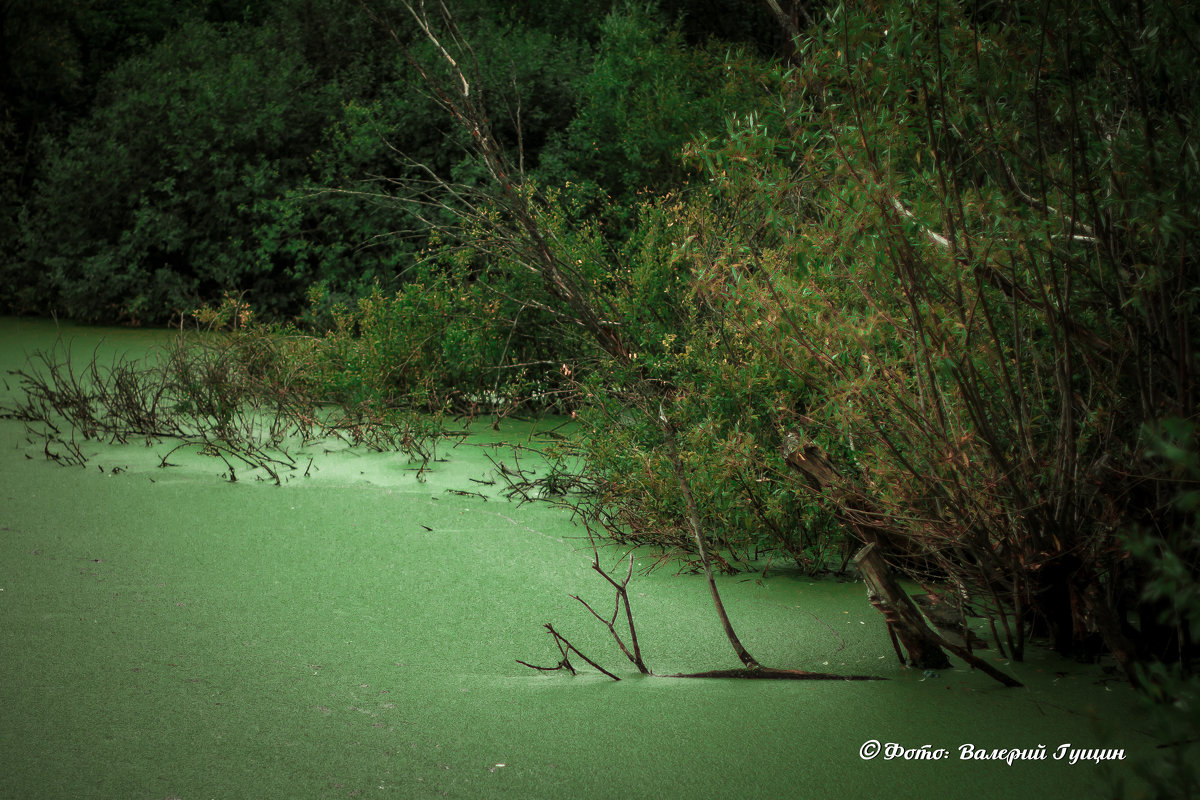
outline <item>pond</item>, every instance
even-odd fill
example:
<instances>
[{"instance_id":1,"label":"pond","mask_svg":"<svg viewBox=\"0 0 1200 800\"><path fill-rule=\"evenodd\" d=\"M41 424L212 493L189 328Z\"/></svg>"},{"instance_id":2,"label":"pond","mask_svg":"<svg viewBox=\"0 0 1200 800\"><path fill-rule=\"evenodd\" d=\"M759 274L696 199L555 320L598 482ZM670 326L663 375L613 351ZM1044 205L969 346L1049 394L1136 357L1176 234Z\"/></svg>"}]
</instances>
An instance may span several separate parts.
<instances>
[{"instance_id":1,"label":"pond","mask_svg":"<svg viewBox=\"0 0 1200 800\"><path fill-rule=\"evenodd\" d=\"M310 475L283 482L222 479L223 463L195 452L159 469L166 446L86 444L87 467L64 467L48 461L18 421L1 420L0 446L0 798L330 798L375 797L620 798L953 797L1106 796L1111 777L1154 748L1130 689L1104 672L1034 649L1023 664L996 663L1026 685L1012 690L962 666L930 675L898 666L882 618L867 604L863 584L772 573L719 579L729 615L750 652L769 666L881 676L883 681L750 681L640 677L572 593L611 610L613 590L590 569L592 550L565 511L548 506L507 502L490 480L509 443L526 443L550 421L481 426L420 475L405 456L313 447ZM633 577L630 592L645 660L659 674L739 667L713 612L703 578L666 568ZM0 319L0 368L20 368L26 352L52 345L59 333L51 322ZM62 327L77 352L145 350L164 334ZM548 622L623 681L613 682L574 658L579 675L535 672L516 661L553 665L560 657L543 625ZM1043 750L1045 758L1012 762L964 758L965 748ZM1123 762L1070 761L1070 749L1121 749ZM940 759L886 757L927 745ZM601 560L613 567L621 553L602 549ZM884 751L865 759L873 741Z\"/></svg>"}]
</instances>

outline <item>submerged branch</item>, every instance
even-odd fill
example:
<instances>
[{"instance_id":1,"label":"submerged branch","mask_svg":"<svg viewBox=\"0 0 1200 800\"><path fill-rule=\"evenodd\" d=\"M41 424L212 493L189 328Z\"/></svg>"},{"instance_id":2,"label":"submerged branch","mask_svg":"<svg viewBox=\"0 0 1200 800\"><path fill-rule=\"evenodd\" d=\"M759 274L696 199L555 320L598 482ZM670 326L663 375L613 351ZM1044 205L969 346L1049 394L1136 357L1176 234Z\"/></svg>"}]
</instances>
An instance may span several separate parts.
<instances>
[{"instance_id":1,"label":"submerged branch","mask_svg":"<svg viewBox=\"0 0 1200 800\"><path fill-rule=\"evenodd\" d=\"M95 351L84 369L75 369L69 344L60 341L50 351L34 353L25 369L13 371L25 396L0 410L0 415L24 422L29 435L45 440L46 457L64 464L84 464L87 460L75 438L121 443L140 438L147 446L166 441L174 443L159 465L169 467L168 457L181 449L192 447L226 461L230 481L237 479L230 458L252 469L263 469L278 485L282 471L296 471L299 465L288 451L288 439L307 443L333 437L380 452L399 451L426 464L436 456L436 442L443 434L440 425L389 409L352 404L332 404L304 389L289 361L293 354L284 340L264 331L238 334L214 344L177 339L160 352L140 361L120 355L104 365Z\"/></svg>"},{"instance_id":2,"label":"submerged branch","mask_svg":"<svg viewBox=\"0 0 1200 800\"><path fill-rule=\"evenodd\" d=\"M789 670L763 667L758 669L744 668L719 670L691 673L664 675L659 677L678 678L713 678L758 679L808 680L830 680L863 681L888 680L884 677L861 675L847 675L828 673L810 672L802 670Z\"/></svg>"}]
</instances>

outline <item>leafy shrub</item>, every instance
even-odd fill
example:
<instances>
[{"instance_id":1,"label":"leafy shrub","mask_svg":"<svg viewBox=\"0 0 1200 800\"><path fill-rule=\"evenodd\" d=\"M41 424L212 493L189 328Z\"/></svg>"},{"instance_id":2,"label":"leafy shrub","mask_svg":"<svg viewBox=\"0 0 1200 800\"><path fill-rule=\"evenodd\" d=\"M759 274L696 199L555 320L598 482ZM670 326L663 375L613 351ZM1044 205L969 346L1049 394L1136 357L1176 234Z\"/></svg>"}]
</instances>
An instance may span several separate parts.
<instances>
[{"instance_id":1,"label":"leafy shrub","mask_svg":"<svg viewBox=\"0 0 1200 800\"><path fill-rule=\"evenodd\" d=\"M1178 485L1141 458L1140 426L1171 410L1193 409L1192 331L1186 323L1197 278L1193 224L1181 221L1195 202L1192 160L1169 175L1161 169L1170 153L1182 152L1194 126L1195 53L1173 39L1161 40L1153 21L1176 13L1167 3L1139 22L1101 3L1074 17L1014 20L1004 26L976 20L962 7L916 3L886 6L883 25L868 8L838 7L806 43L804 67L785 74L778 104L732 122L725 136L698 142L689 150L712 192L679 216L680 265L695 276L695 291L723 322L726 341L746 341L746 371L785 376L802 391L779 405L772 421L814 465L794 484L853 528L888 532L895 556L915 575L950 582L1002 616L1008 646L1019 656L1026 630L1046 632L1065 653L1100 637L1130 672L1139 648L1152 648L1148 629L1136 641L1122 620L1140 604L1140 589L1127 592L1117 531L1137 524L1160 530L1172 523L1161 497ZM1055 44L1044 52L1024 45L1037 39ZM1140 84L1152 71L1161 79L1154 90Z\"/></svg>"},{"instance_id":2,"label":"leafy shrub","mask_svg":"<svg viewBox=\"0 0 1200 800\"><path fill-rule=\"evenodd\" d=\"M613 265L594 284L595 300L622 324L623 343L634 352L627 362L595 352L589 362L570 361L580 407L582 478L592 494L579 500L577 508L587 523L605 529L616 541L662 547L665 559L677 555L692 559L696 548L684 520L686 510L677 476L664 448L657 403L665 403L678 433L677 446L718 566L730 571L780 556L811 572L845 567L842 539L828 515L795 490L794 480L778 457L778 414L808 392L790 373L768 370L753 350L755 341L729 326L725 308L714 304L680 244L698 207L677 194L640 206L639 224L620 251L610 254Z\"/></svg>"},{"instance_id":3,"label":"leafy shrub","mask_svg":"<svg viewBox=\"0 0 1200 800\"><path fill-rule=\"evenodd\" d=\"M1150 659L1179 636L1129 618L1145 611L1144 576L1131 569L1117 533L1135 527L1166 532L1176 519L1164 510L1180 482L1143 457L1142 426L1170 413L1194 416L1196 334L1189 324L1196 284L1195 158L1164 169L1173 154L1187 152L1196 122L1196 54L1165 21L1184 19L1170 2L1147 7L1144 19L1103 3L1042 18L914 2L883 7L838 6L802 44L802 67L776 70L761 81L777 94L686 148L703 180L642 216L625 251L610 254L590 299L620 324L621 348L608 348L581 387L592 400L588 463L605 499L587 511L619 538L684 550L683 509L657 447L655 402L662 402L676 429L708 530L744 557L760 541L796 554L824 536L832 519L861 536L885 537L893 560L923 582L944 582L998 622L997 644L1019 659L1028 634L1047 634L1062 653L1113 652L1134 680L1137 659ZM770 481L783 501L735 488Z\"/></svg>"},{"instance_id":4,"label":"leafy shrub","mask_svg":"<svg viewBox=\"0 0 1200 800\"><path fill-rule=\"evenodd\" d=\"M640 195L663 192L687 180L679 155L685 141L705 130L714 131L721 128L725 115L746 108L761 98L756 81L762 76L753 57L716 43L696 48L687 46L677 28L669 28L651 7L630 3L611 12L602 23L599 49L590 74L581 82L578 112L559 141L547 153L543 179L560 184L566 180L595 185L597 197L608 197L613 202L599 204L614 229L610 235L616 238L632 230Z\"/></svg>"},{"instance_id":5,"label":"leafy shrub","mask_svg":"<svg viewBox=\"0 0 1200 800\"><path fill-rule=\"evenodd\" d=\"M222 290L250 289L264 308L280 305L297 287L268 264L250 262L243 254L256 222L255 200L280 192L305 169L305 145L324 124L337 104L327 90L313 86L314 76L297 54L266 29L219 27L197 22L185 25L143 56L132 57L107 76L92 116L74 127L66 143L52 145L25 237L26 258L40 264L45 277L40 293L70 316L82 319L160 320Z\"/></svg>"}]
</instances>

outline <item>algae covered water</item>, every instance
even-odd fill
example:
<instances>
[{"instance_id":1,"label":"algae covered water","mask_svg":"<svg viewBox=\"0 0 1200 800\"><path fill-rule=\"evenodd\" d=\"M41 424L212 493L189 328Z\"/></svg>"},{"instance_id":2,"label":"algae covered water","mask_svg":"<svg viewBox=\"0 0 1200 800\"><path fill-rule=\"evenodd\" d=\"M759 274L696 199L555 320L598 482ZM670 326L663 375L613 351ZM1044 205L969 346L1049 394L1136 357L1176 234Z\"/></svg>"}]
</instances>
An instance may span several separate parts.
<instances>
[{"instance_id":1,"label":"algae covered water","mask_svg":"<svg viewBox=\"0 0 1200 800\"><path fill-rule=\"evenodd\" d=\"M999 664L1026 685L1011 690L965 668L927 674L901 668L861 584L784 575L723 577L720 585L729 613L748 649L769 666L883 676L873 682L690 680L639 676L572 594L611 609L612 589L590 570L592 550L565 511L507 502L489 482L509 443L529 441L539 423L505 423L440 447L441 460L419 474L405 456L312 447L309 475L284 482L226 481L220 461L192 452L166 470L157 466L168 446L88 444L86 468L50 464L18 421L0 424L0 798L486 797L708 798L1104 796L1112 778L1153 747L1131 690L1098 670L1033 650L1024 664ZM663 569L635 577L629 587L645 660L659 674L738 667L713 612L702 578ZM26 352L52 345L58 333L51 323L2 320L0 367L20 368ZM614 683L575 659L580 674L534 672L516 661L553 665L560 657L542 624L549 622L622 680ZM67 328L77 350L149 348L156 334ZM611 566L622 553L600 553Z\"/></svg>"}]
</instances>

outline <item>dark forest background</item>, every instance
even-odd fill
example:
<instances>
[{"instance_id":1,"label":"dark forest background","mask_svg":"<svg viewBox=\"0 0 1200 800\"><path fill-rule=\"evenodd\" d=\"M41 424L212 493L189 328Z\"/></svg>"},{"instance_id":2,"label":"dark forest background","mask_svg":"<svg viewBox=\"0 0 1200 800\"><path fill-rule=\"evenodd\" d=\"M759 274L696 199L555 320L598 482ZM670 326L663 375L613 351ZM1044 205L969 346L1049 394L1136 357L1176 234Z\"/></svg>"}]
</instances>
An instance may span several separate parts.
<instances>
[{"instance_id":1,"label":"dark forest background","mask_svg":"<svg viewBox=\"0 0 1200 800\"><path fill-rule=\"evenodd\" d=\"M0 8L0 58L3 284L1 300L12 313L54 313L84 321L161 325L227 293L244 293L256 308L278 320L306 313L308 289L319 283L334 297L354 300L376 286L391 293L405 283L416 254L429 243L431 224L380 198L413 160L468 182L473 178L462 140L379 19L405 23L401 5L311 1L250 4L215 2L7 2ZM678 150L696 132L722 130L725 115L759 102L753 76L730 79L726 57L764 65L786 42L772 18L755 4L729 0L612 8L612 4L470 2L457 4L455 14L478 56L482 85L493 101L497 133L509 147L522 146L529 177L548 187L573 183L587 202L611 197L611 215L628 223L640 191L660 192L685 180ZM418 59L430 55L428 43L411 41Z\"/></svg>"}]
</instances>

